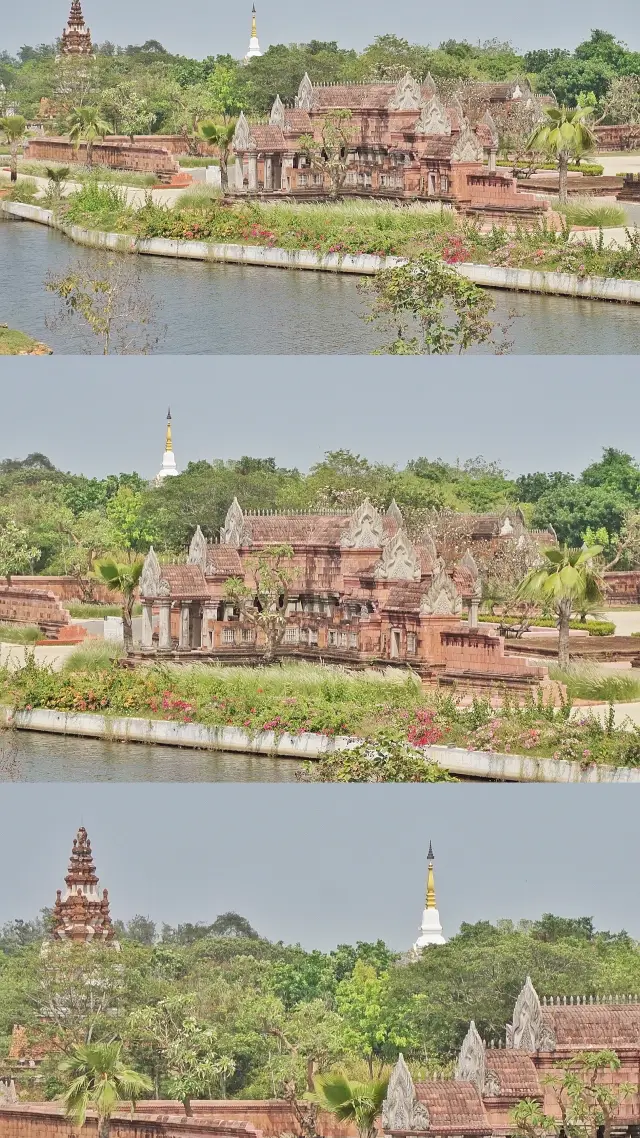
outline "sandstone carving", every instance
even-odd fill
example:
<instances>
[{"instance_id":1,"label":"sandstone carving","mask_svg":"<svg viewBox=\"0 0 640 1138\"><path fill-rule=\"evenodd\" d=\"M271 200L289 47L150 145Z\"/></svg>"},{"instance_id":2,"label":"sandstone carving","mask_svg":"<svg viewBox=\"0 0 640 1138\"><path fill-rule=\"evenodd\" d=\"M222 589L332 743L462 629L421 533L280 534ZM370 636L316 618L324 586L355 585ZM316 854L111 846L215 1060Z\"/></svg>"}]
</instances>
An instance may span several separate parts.
<instances>
[{"instance_id":1,"label":"sandstone carving","mask_svg":"<svg viewBox=\"0 0 640 1138\"><path fill-rule=\"evenodd\" d=\"M295 106L300 109L307 110L311 109L313 94L313 85L307 73L306 72L300 83L297 96L295 98Z\"/></svg>"},{"instance_id":2,"label":"sandstone carving","mask_svg":"<svg viewBox=\"0 0 640 1138\"><path fill-rule=\"evenodd\" d=\"M207 558L207 542L198 524L191 541L187 561L188 564L195 564L200 566L203 572L206 572Z\"/></svg>"},{"instance_id":3,"label":"sandstone carving","mask_svg":"<svg viewBox=\"0 0 640 1138\"><path fill-rule=\"evenodd\" d=\"M385 1132L402 1131L411 1133L428 1130L430 1125L429 1113L425 1105L417 1099L412 1078L401 1053L390 1076L386 1097L382 1110L382 1127Z\"/></svg>"},{"instance_id":4,"label":"sandstone carving","mask_svg":"<svg viewBox=\"0 0 640 1138\"><path fill-rule=\"evenodd\" d=\"M418 554L404 531L400 529L383 547L382 557L375 567L374 574L375 579L400 580L421 580L421 567Z\"/></svg>"},{"instance_id":5,"label":"sandstone carving","mask_svg":"<svg viewBox=\"0 0 640 1138\"><path fill-rule=\"evenodd\" d=\"M140 580L140 592L142 597L149 598L157 597L159 591L160 577L160 566L156 555L153 546L150 546L149 550L144 562Z\"/></svg>"},{"instance_id":6,"label":"sandstone carving","mask_svg":"<svg viewBox=\"0 0 640 1138\"><path fill-rule=\"evenodd\" d=\"M451 121L444 105L435 93L423 106L419 117L414 128L416 133L427 135L438 135L449 136L452 130Z\"/></svg>"},{"instance_id":7,"label":"sandstone carving","mask_svg":"<svg viewBox=\"0 0 640 1138\"><path fill-rule=\"evenodd\" d=\"M474 1021L472 1019L460 1050L455 1071L455 1079L461 1081L472 1082L482 1095L485 1083L485 1046L478 1032Z\"/></svg>"},{"instance_id":8,"label":"sandstone carving","mask_svg":"<svg viewBox=\"0 0 640 1138\"><path fill-rule=\"evenodd\" d=\"M440 564L434 576L430 587L421 600L420 609L420 614L437 616L454 615L459 615L462 609L462 599L458 592L454 583Z\"/></svg>"},{"instance_id":9,"label":"sandstone carving","mask_svg":"<svg viewBox=\"0 0 640 1138\"><path fill-rule=\"evenodd\" d=\"M285 109L279 95L277 95L271 109L269 121L270 125L274 125L283 129L285 125Z\"/></svg>"},{"instance_id":10,"label":"sandstone carving","mask_svg":"<svg viewBox=\"0 0 640 1138\"><path fill-rule=\"evenodd\" d=\"M454 161L464 163L481 163L483 159L483 148L478 138L467 123L452 150L451 156Z\"/></svg>"},{"instance_id":11,"label":"sandstone carving","mask_svg":"<svg viewBox=\"0 0 640 1138\"><path fill-rule=\"evenodd\" d=\"M403 78L398 82L388 104L389 110L418 110L420 106L422 98L422 94L420 84L407 72Z\"/></svg>"},{"instance_id":12,"label":"sandstone carving","mask_svg":"<svg viewBox=\"0 0 640 1138\"><path fill-rule=\"evenodd\" d=\"M241 112L236 124L233 140L233 149L237 152L243 152L250 149L252 145L251 134L249 124L243 112Z\"/></svg>"},{"instance_id":13,"label":"sandstone carving","mask_svg":"<svg viewBox=\"0 0 640 1138\"><path fill-rule=\"evenodd\" d=\"M357 549L382 547L384 537L382 517L367 497L351 517L348 525L341 539L341 547L346 548L353 548Z\"/></svg>"},{"instance_id":14,"label":"sandstone carving","mask_svg":"<svg viewBox=\"0 0 640 1138\"><path fill-rule=\"evenodd\" d=\"M244 516L236 496L233 501L227 512L225 519L225 523L221 530L220 538L222 543L236 547L240 547L246 539Z\"/></svg>"}]
</instances>

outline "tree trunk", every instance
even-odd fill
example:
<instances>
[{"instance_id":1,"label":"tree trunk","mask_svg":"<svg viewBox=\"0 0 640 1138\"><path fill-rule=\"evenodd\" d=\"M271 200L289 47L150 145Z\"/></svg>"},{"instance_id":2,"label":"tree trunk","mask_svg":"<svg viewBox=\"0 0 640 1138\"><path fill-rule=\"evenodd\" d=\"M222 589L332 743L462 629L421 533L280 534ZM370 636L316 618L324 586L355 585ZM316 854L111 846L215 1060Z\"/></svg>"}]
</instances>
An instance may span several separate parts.
<instances>
[{"instance_id":1,"label":"tree trunk","mask_svg":"<svg viewBox=\"0 0 640 1138\"><path fill-rule=\"evenodd\" d=\"M109 1138L110 1130L110 1121L109 1117L104 1116L99 1118L98 1123L98 1138Z\"/></svg>"},{"instance_id":2,"label":"tree trunk","mask_svg":"<svg viewBox=\"0 0 640 1138\"><path fill-rule=\"evenodd\" d=\"M10 180L13 184L17 181L18 165L18 151L17 144L13 144L10 148L11 161L10 162Z\"/></svg>"},{"instance_id":3,"label":"tree trunk","mask_svg":"<svg viewBox=\"0 0 640 1138\"><path fill-rule=\"evenodd\" d=\"M130 600L126 600L122 607L123 631L124 647L126 652L132 650L133 646L132 614L133 606L133 596Z\"/></svg>"},{"instance_id":4,"label":"tree trunk","mask_svg":"<svg viewBox=\"0 0 640 1138\"><path fill-rule=\"evenodd\" d=\"M568 200L568 154L561 152L558 157L559 179L559 204L566 204Z\"/></svg>"},{"instance_id":5,"label":"tree trunk","mask_svg":"<svg viewBox=\"0 0 640 1138\"><path fill-rule=\"evenodd\" d=\"M193 1113L191 1103L191 1098L186 1096L183 1103L186 1115L190 1117Z\"/></svg>"},{"instance_id":6,"label":"tree trunk","mask_svg":"<svg viewBox=\"0 0 640 1138\"><path fill-rule=\"evenodd\" d=\"M87 140L86 149L86 153L87 165L90 169L92 167L93 153L93 140Z\"/></svg>"},{"instance_id":7,"label":"tree trunk","mask_svg":"<svg viewBox=\"0 0 640 1138\"><path fill-rule=\"evenodd\" d=\"M570 664L569 647L569 624L572 606L571 601L566 599L559 602L558 609L558 631L559 635L558 644L558 665L562 670L566 670Z\"/></svg>"},{"instance_id":8,"label":"tree trunk","mask_svg":"<svg viewBox=\"0 0 640 1138\"><path fill-rule=\"evenodd\" d=\"M220 151L220 165L221 189L226 192L228 189L228 158L227 154Z\"/></svg>"}]
</instances>

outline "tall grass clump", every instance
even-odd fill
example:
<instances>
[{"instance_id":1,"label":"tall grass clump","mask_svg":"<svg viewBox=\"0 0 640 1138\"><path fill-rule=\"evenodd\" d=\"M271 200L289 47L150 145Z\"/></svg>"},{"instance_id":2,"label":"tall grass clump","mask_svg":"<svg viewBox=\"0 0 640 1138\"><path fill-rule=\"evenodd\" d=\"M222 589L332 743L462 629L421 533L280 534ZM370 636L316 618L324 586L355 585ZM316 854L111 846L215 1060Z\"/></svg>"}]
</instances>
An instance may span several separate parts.
<instances>
[{"instance_id":1,"label":"tall grass clump","mask_svg":"<svg viewBox=\"0 0 640 1138\"><path fill-rule=\"evenodd\" d=\"M188 209L208 209L214 204L220 204L223 196L220 187L205 183L194 183L194 185L183 191L178 197L176 204L177 209L183 208Z\"/></svg>"},{"instance_id":2,"label":"tall grass clump","mask_svg":"<svg viewBox=\"0 0 640 1138\"><path fill-rule=\"evenodd\" d=\"M612 203L601 203L589 195L573 198L563 206L559 204L554 206L557 212L561 213L571 225L607 228L623 227L627 222L626 212L623 207Z\"/></svg>"},{"instance_id":3,"label":"tall grass clump","mask_svg":"<svg viewBox=\"0 0 640 1138\"><path fill-rule=\"evenodd\" d=\"M43 637L39 627L30 625L24 626L0 623L0 642L16 644L33 644Z\"/></svg>"},{"instance_id":4,"label":"tall grass clump","mask_svg":"<svg viewBox=\"0 0 640 1138\"><path fill-rule=\"evenodd\" d=\"M580 699L607 702L629 702L640 700L640 677L630 672L603 672L592 666L573 665L565 670L550 666L549 672L552 679L566 685L568 696L572 699Z\"/></svg>"},{"instance_id":5,"label":"tall grass clump","mask_svg":"<svg viewBox=\"0 0 640 1138\"><path fill-rule=\"evenodd\" d=\"M95 177L69 196L66 201L65 220L99 229L111 229L122 228L132 213L128 205L125 191L117 186L101 185Z\"/></svg>"},{"instance_id":6,"label":"tall grass clump","mask_svg":"<svg viewBox=\"0 0 640 1138\"><path fill-rule=\"evenodd\" d=\"M72 602L64 605L72 618L77 619L101 619L108 616L122 616L122 606L115 604L107 604L80 602ZM141 614L142 608L141 604L134 605L133 615L137 616Z\"/></svg>"},{"instance_id":7,"label":"tall grass clump","mask_svg":"<svg viewBox=\"0 0 640 1138\"><path fill-rule=\"evenodd\" d=\"M100 672L112 667L113 663L123 657L124 653L123 646L111 641L95 640L88 640L77 648L64 660L63 671L67 673L76 672Z\"/></svg>"}]
</instances>

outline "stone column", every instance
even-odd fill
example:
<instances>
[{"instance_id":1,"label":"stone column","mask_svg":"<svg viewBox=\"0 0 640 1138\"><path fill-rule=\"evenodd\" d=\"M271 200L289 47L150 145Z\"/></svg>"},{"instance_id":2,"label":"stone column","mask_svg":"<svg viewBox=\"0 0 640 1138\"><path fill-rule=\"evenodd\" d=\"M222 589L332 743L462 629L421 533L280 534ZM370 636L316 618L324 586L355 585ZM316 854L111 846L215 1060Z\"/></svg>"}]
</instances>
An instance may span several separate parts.
<instances>
[{"instance_id":1,"label":"stone column","mask_svg":"<svg viewBox=\"0 0 640 1138\"><path fill-rule=\"evenodd\" d=\"M202 611L201 636L201 648L206 649L210 648L209 637L209 622L215 619L216 610L208 605L204 605Z\"/></svg>"},{"instance_id":2,"label":"stone column","mask_svg":"<svg viewBox=\"0 0 640 1138\"><path fill-rule=\"evenodd\" d=\"M188 649L190 646L189 628L190 624L190 606L188 602L183 602L181 606L179 640L179 649Z\"/></svg>"},{"instance_id":3,"label":"stone column","mask_svg":"<svg viewBox=\"0 0 640 1138\"><path fill-rule=\"evenodd\" d=\"M153 641L153 603L144 601L142 615L142 633L141 642L143 648L151 648Z\"/></svg>"},{"instance_id":4,"label":"stone column","mask_svg":"<svg viewBox=\"0 0 640 1138\"><path fill-rule=\"evenodd\" d=\"M248 161L248 186L249 192L256 192L258 187L258 169L257 154L254 152L249 154Z\"/></svg>"},{"instance_id":5,"label":"stone column","mask_svg":"<svg viewBox=\"0 0 640 1138\"><path fill-rule=\"evenodd\" d=\"M489 153L489 159L488 168L490 173L495 173L496 171L497 149L492 148Z\"/></svg>"},{"instance_id":6,"label":"stone column","mask_svg":"<svg viewBox=\"0 0 640 1138\"><path fill-rule=\"evenodd\" d=\"M172 647L171 630L171 603L168 599L159 601L159 650L170 650Z\"/></svg>"},{"instance_id":7,"label":"stone column","mask_svg":"<svg viewBox=\"0 0 640 1138\"><path fill-rule=\"evenodd\" d=\"M287 191L290 187L289 183L291 176L291 172L293 168L293 157L287 157L282 159L281 170L281 180L280 189Z\"/></svg>"},{"instance_id":8,"label":"stone column","mask_svg":"<svg viewBox=\"0 0 640 1138\"><path fill-rule=\"evenodd\" d=\"M265 156L264 161L264 191L270 191L273 189L273 161L272 156Z\"/></svg>"},{"instance_id":9,"label":"stone column","mask_svg":"<svg viewBox=\"0 0 640 1138\"><path fill-rule=\"evenodd\" d=\"M479 606L481 595L479 592L475 592L470 599L468 617L468 627L469 631L476 630L478 629L478 618Z\"/></svg>"}]
</instances>

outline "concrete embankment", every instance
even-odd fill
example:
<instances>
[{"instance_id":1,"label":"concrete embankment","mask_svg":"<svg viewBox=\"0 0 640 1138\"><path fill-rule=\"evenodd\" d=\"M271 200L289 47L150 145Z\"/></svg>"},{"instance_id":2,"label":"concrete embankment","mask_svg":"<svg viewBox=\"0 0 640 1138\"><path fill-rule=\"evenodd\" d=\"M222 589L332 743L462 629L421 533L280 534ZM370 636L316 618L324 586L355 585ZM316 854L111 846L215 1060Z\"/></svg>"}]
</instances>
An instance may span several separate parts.
<instances>
[{"instance_id":1,"label":"concrete embankment","mask_svg":"<svg viewBox=\"0 0 640 1138\"><path fill-rule=\"evenodd\" d=\"M402 258L362 254L358 255L320 254L310 250L292 250L237 244L220 244L164 238L138 239L130 235L103 232L74 225L56 224L51 211L38 206L0 200L0 211L9 217L36 222L56 229L77 244L101 250L182 259L267 267L353 274L361 276L374 275L381 270L406 263ZM465 263L453 266L459 274L483 287L505 290L640 304L640 281L598 277L581 278L574 274Z\"/></svg>"},{"instance_id":2,"label":"concrete embankment","mask_svg":"<svg viewBox=\"0 0 640 1138\"><path fill-rule=\"evenodd\" d=\"M0 711L0 726L21 730L127 742L280 757L284 759L316 760L359 741L349 736L332 737L310 733L302 735L276 734L272 732L250 733L236 727L215 727L133 717L111 717L89 713L62 712L46 709L13 711L3 707ZM640 770L590 765L584 768L577 762L474 751L454 747L433 746L424 748L425 756L459 778L486 781L578 783L614 782L619 783L640 783Z\"/></svg>"}]
</instances>

